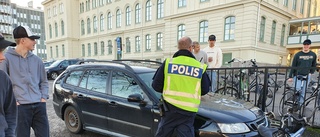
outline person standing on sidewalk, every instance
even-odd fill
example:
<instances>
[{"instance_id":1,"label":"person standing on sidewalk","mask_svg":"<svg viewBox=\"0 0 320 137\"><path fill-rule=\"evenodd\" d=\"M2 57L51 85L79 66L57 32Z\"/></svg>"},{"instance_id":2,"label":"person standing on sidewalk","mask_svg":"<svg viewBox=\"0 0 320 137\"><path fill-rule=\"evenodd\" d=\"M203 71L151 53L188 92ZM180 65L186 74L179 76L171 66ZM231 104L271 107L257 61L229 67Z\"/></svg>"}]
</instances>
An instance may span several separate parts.
<instances>
[{"instance_id":1,"label":"person standing on sidewalk","mask_svg":"<svg viewBox=\"0 0 320 137\"><path fill-rule=\"evenodd\" d=\"M196 41L194 41L193 44L193 52L192 52L195 57L198 61L202 63L207 64L207 53L202 50L201 51L200 44Z\"/></svg>"},{"instance_id":2,"label":"person standing on sidewalk","mask_svg":"<svg viewBox=\"0 0 320 137\"><path fill-rule=\"evenodd\" d=\"M9 77L6 73L1 70L0 71L0 137L15 137L15 132L17 124L17 110L16 101L14 95L11 81ZM5 40L1 33L0 35L0 63L5 60L4 51L8 46L15 46L16 44L9 41Z\"/></svg>"},{"instance_id":3,"label":"person standing on sidewalk","mask_svg":"<svg viewBox=\"0 0 320 137\"><path fill-rule=\"evenodd\" d=\"M18 120L16 132L16 137L30 137L30 128L33 129L36 137L49 137L49 127L48 118L46 110L46 101L49 97L48 92L48 83L47 79L44 65L42 61L38 56L34 55L31 51L33 50L36 43L36 39L41 37L34 35L28 26L17 26L13 31L13 36L15 40L17 45L15 49L9 48L5 55L6 59L0 65L0 69L6 72L10 77L13 83L13 91L16 99L16 103L18 107Z\"/></svg>"},{"instance_id":4,"label":"person standing on sidewalk","mask_svg":"<svg viewBox=\"0 0 320 137\"><path fill-rule=\"evenodd\" d=\"M222 65L222 50L215 44L216 42L216 36L214 35L210 35L208 38L208 40L209 46L203 49L203 51L207 53L208 61L207 59L207 64L209 69L216 68L220 68ZM217 87L217 70L207 70L208 74L211 79L211 91L214 92L216 91Z\"/></svg>"},{"instance_id":5,"label":"person standing on sidewalk","mask_svg":"<svg viewBox=\"0 0 320 137\"><path fill-rule=\"evenodd\" d=\"M296 83L295 87L297 91L301 91L299 94L299 105L297 109L295 110L297 110L300 108L304 101L305 92L307 88L308 84L310 80L311 74L312 74L316 71L315 70L314 68L312 69L309 67L316 67L317 57L317 56L314 52L310 50L311 40L307 39L303 42L303 50L296 53L294 56L291 67L303 67L303 69L298 68L296 69L291 69L289 76L288 82L292 82L292 80L295 85ZM306 77L308 78L304 85L302 89L300 89L301 87L302 81L297 79L297 75L301 75Z\"/></svg>"},{"instance_id":6,"label":"person standing on sidewalk","mask_svg":"<svg viewBox=\"0 0 320 137\"><path fill-rule=\"evenodd\" d=\"M194 137L194 120L200 104L201 100L201 95L204 95L208 93L210 84L210 81L206 73L206 69L207 65L199 62L195 58L191 53L192 49L192 40L188 37L182 37L178 42L178 50L173 56L173 58L169 58L165 60L163 64L159 67L153 78L152 87L158 92L162 93L163 98L163 102L167 109L162 116L155 137L170 137L175 130L177 132L177 136L186 137Z\"/></svg>"}]
</instances>

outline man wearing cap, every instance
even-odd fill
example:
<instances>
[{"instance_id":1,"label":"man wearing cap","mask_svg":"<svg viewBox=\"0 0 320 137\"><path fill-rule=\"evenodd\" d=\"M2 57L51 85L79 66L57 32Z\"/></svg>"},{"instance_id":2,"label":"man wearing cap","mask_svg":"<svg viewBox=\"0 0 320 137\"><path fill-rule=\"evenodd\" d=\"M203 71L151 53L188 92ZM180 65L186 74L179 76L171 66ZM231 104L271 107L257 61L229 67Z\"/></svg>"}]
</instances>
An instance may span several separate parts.
<instances>
[{"instance_id":1,"label":"man wearing cap","mask_svg":"<svg viewBox=\"0 0 320 137\"><path fill-rule=\"evenodd\" d=\"M49 137L49 127L47 114L46 109L46 101L49 97L48 92L48 83L45 71L45 68L42 60L31 52L33 50L36 43L36 39L39 39L40 37L33 34L31 30L28 26L17 26L13 31L13 36L17 44L16 48L9 48L5 55L6 59L0 65L0 69L6 72L10 77L12 81L13 85L13 91L16 99L16 103L18 107L18 121L16 131L16 137L30 137L30 128L34 129L35 136L40 137Z\"/></svg>"},{"instance_id":2,"label":"man wearing cap","mask_svg":"<svg viewBox=\"0 0 320 137\"><path fill-rule=\"evenodd\" d=\"M315 71L316 70L309 67L316 67L316 62L317 58L316 54L312 51L310 50L311 40L307 39L303 42L303 47L302 51L297 52L294 57L292 63L291 67L299 67L291 69L290 74L289 72L289 77L288 81L290 82L294 81L293 83L297 84L295 86L295 87L297 91L301 90L301 93L299 95L299 106L297 109L293 109L296 111L300 108L304 100L305 92L306 88L307 90L307 84L310 80L310 77ZM302 81L301 80L297 80L297 75L301 75L307 77L307 82L304 82L304 84L303 89L301 89L301 85Z\"/></svg>"},{"instance_id":3,"label":"man wearing cap","mask_svg":"<svg viewBox=\"0 0 320 137\"><path fill-rule=\"evenodd\" d=\"M16 101L14 95L11 81L9 77L6 73L1 70L0 71L0 120L0 137L14 137L15 135L15 131L17 124L17 112ZM16 44L11 42L4 39L4 38L1 33L0 36L0 64L4 59L5 61L4 50L9 46L15 46Z\"/></svg>"},{"instance_id":4,"label":"man wearing cap","mask_svg":"<svg viewBox=\"0 0 320 137\"><path fill-rule=\"evenodd\" d=\"M207 54L207 58L208 58L207 62L208 68L209 70L207 71L209 76L211 80L211 91L214 92L216 91L217 85L217 74L215 68L220 68L222 65L222 50L218 47L217 47L215 43L216 41L216 36L214 35L210 35L208 38L208 40L209 46L203 49Z\"/></svg>"}]
</instances>

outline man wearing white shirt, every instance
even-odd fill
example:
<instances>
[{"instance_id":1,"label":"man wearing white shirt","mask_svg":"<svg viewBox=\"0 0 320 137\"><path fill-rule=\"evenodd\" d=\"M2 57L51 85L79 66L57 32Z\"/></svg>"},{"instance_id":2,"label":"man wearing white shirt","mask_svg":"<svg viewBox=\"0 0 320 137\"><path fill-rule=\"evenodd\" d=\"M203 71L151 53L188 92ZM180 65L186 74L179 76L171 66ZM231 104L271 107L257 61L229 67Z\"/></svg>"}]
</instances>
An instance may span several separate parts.
<instances>
[{"instance_id":1,"label":"man wearing white shirt","mask_svg":"<svg viewBox=\"0 0 320 137\"><path fill-rule=\"evenodd\" d=\"M211 86L211 91L214 92L216 91L217 85L217 73L215 69L213 68L220 68L222 65L222 50L218 47L215 44L216 40L216 36L214 35L210 35L208 38L208 40L209 46L203 49L207 54L207 63L209 70L207 71L212 83Z\"/></svg>"}]
</instances>

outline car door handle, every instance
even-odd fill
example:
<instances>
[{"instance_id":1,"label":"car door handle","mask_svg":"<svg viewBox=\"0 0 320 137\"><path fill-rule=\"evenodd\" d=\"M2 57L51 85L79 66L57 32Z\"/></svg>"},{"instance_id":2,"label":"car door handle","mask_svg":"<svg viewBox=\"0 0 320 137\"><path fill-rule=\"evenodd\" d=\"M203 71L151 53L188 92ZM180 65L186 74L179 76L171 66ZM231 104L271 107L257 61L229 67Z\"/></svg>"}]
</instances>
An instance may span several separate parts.
<instances>
[{"instance_id":1,"label":"car door handle","mask_svg":"<svg viewBox=\"0 0 320 137\"><path fill-rule=\"evenodd\" d=\"M77 97L79 98L83 98L85 96L82 94L78 94Z\"/></svg>"},{"instance_id":2,"label":"car door handle","mask_svg":"<svg viewBox=\"0 0 320 137\"><path fill-rule=\"evenodd\" d=\"M115 106L118 104L116 102L112 101L108 103L110 104L108 105Z\"/></svg>"}]
</instances>

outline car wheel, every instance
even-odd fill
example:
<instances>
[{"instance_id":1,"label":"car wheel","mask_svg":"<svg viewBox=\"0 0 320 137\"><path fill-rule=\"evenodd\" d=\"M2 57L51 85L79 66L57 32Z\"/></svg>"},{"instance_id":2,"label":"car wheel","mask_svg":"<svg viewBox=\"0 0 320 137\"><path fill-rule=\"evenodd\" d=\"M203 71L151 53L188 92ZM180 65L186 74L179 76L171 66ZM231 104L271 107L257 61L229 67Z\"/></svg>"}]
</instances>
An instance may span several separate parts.
<instances>
[{"instance_id":1,"label":"car wheel","mask_svg":"<svg viewBox=\"0 0 320 137\"><path fill-rule=\"evenodd\" d=\"M64 118L65 124L69 131L76 134L81 133L83 131L83 127L81 118L80 118L79 114L75 108L71 106L68 106L65 111L64 114Z\"/></svg>"},{"instance_id":2,"label":"car wheel","mask_svg":"<svg viewBox=\"0 0 320 137\"><path fill-rule=\"evenodd\" d=\"M55 80L58 76L58 73L56 72L52 72L51 75L51 79Z\"/></svg>"}]
</instances>

